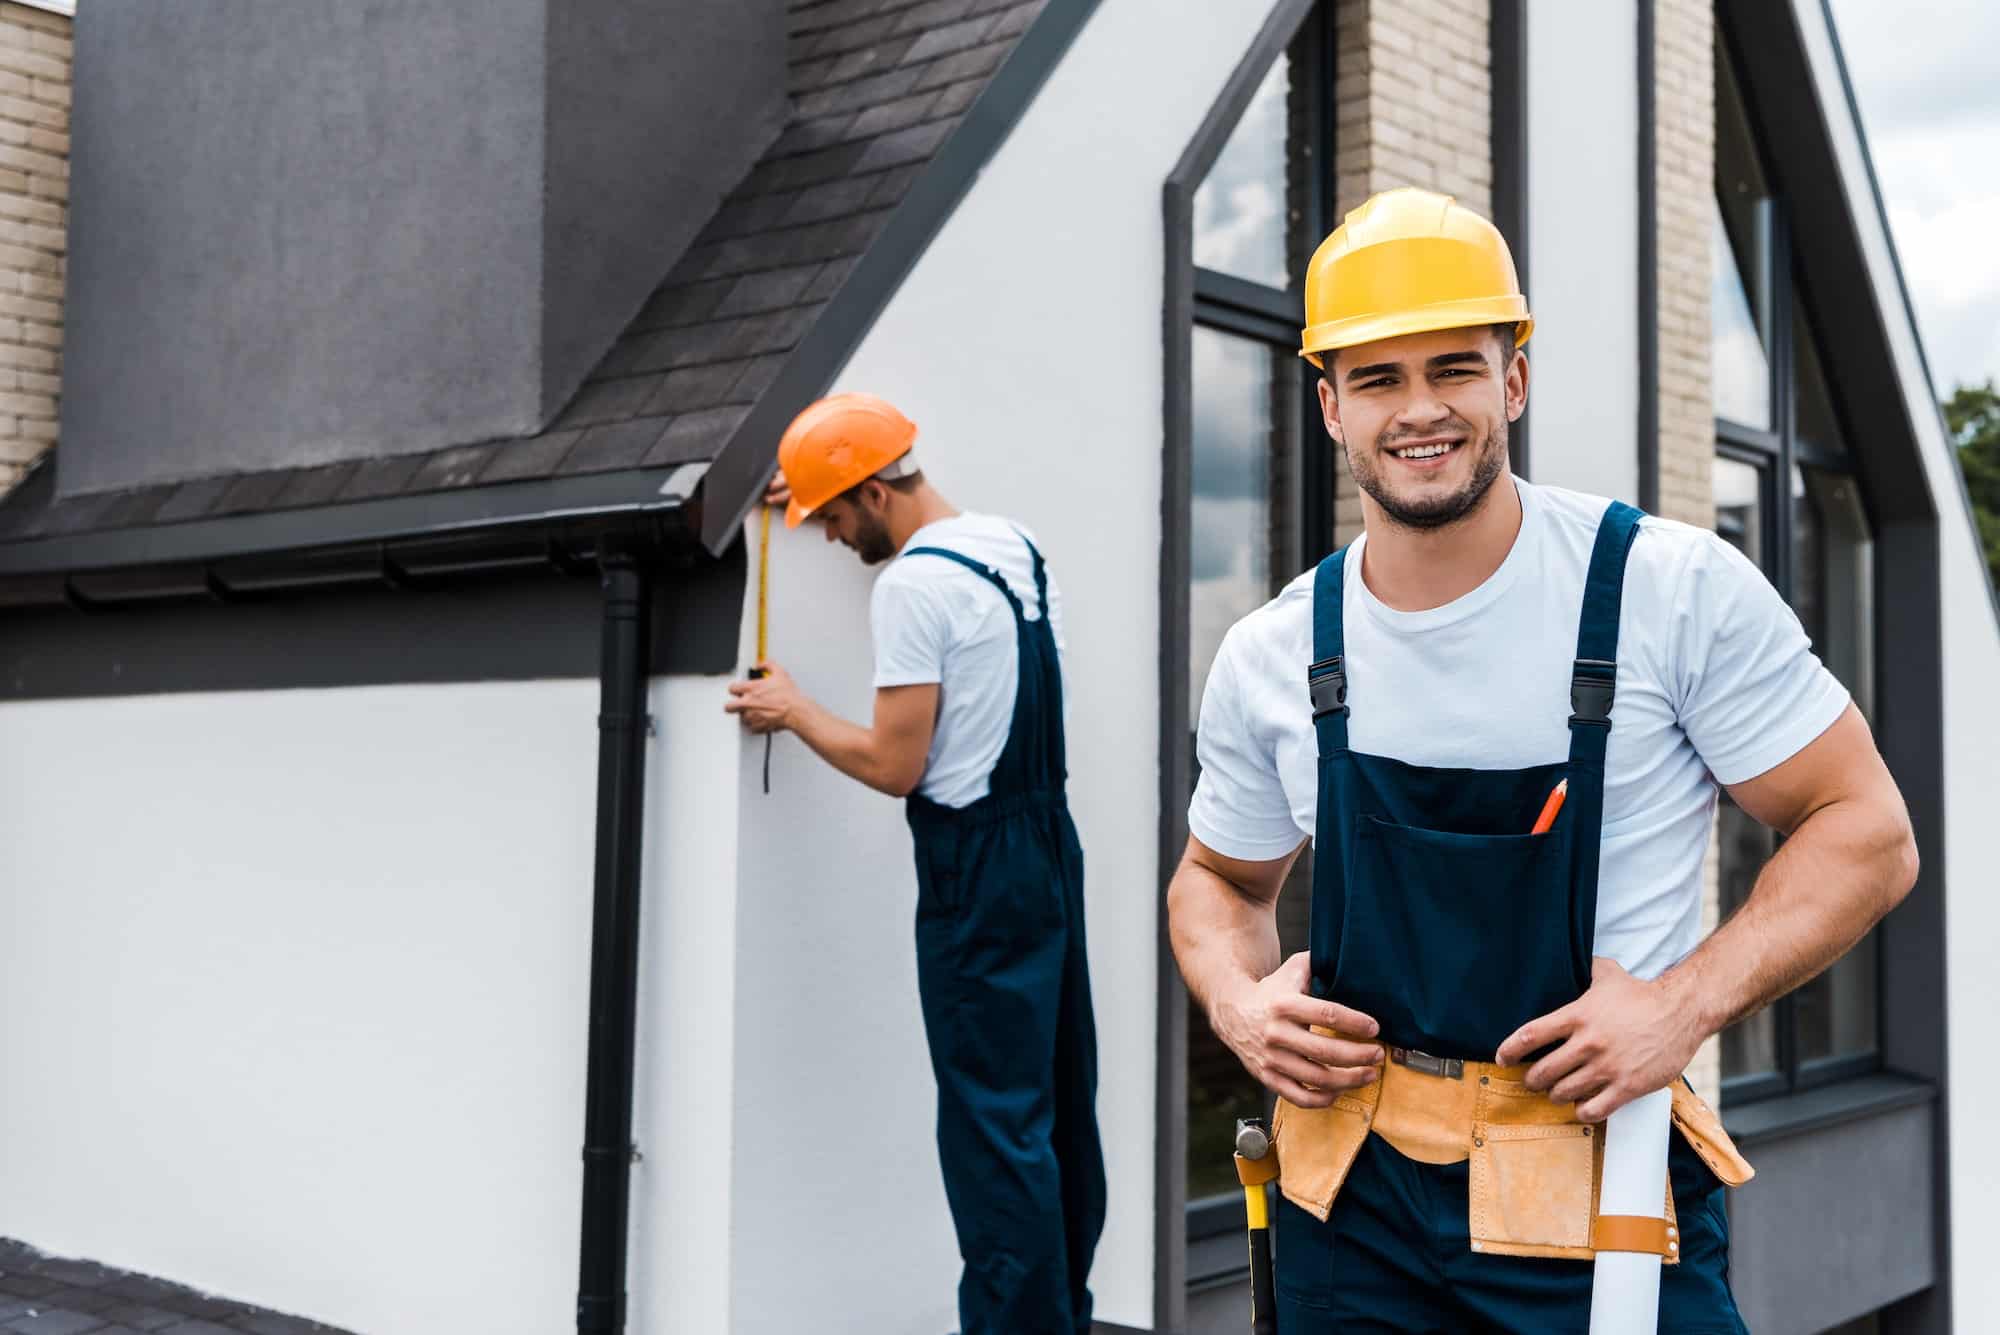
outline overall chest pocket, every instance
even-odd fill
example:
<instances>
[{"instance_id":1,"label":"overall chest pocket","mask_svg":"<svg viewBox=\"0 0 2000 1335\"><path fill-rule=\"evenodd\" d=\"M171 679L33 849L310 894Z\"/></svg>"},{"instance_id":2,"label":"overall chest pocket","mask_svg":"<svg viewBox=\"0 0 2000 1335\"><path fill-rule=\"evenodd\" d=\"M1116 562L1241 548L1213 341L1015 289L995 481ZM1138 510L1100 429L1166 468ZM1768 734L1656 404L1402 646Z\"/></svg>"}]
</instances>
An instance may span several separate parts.
<instances>
[{"instance_id":1,"label":"overall chest pocket","mask_svg":"<svg viewBox=\"0 0 2000 1335\"><path fill-rule=\"evenodd\" d=\"M1459 834L1396 824L1362 813L1356 820L1336 973L1338 999L1383 1022L1385 1036L1406 1027L1408 1036L1392 1039L1442 1053L1487 1058L1520 1023L1572 1000L1588 982L1588 961L1576 961L1571 943L1570 823L1561 820L1547 835Z\"/></svg>"}]
</instances>

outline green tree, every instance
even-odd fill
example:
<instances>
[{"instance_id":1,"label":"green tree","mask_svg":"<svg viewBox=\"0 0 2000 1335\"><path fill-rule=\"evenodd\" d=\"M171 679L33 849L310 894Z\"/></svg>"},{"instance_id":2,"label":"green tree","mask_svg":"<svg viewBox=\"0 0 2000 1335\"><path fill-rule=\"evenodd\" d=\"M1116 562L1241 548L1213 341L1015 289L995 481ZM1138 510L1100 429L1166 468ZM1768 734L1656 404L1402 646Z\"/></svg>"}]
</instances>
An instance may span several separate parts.
<instances>
[{"instance_id":1,"label":"green tree","mask_svg":"<svg viewBox=\"0 0 2000 1335\"><path fill-rule=\"evenodd\" d=\"M1967 483L1986 556L1996 585L2000 585L2000 390L1991 378L1982 386L1959 386L1943 405L1944 416L1958 446L1958 455Z\"/></svg>"}]
</instances>

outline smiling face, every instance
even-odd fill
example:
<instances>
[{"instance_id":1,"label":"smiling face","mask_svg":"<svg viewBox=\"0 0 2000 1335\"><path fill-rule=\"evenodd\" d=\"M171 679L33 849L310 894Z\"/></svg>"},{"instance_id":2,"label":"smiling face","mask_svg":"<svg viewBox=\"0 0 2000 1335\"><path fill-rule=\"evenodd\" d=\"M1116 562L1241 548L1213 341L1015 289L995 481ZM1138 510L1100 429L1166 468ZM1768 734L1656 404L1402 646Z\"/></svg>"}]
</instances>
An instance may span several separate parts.
<instances>
[{"instance_id":1,"label":"smiling face","mask_svg":"<svg viewBox=\"0 0 2000 1335\"><path fill-rule=\"evenodd\" d=\"M1525 409L1528 364L1494 328L1481 326L1409 335L1327 353L1327 378L1318 386L1327 430L1345 448L1355 482L1392 521L1413 528L1436 530L1473 513L1508 463L1508 424Z\"/></svg>"}]
</instances>

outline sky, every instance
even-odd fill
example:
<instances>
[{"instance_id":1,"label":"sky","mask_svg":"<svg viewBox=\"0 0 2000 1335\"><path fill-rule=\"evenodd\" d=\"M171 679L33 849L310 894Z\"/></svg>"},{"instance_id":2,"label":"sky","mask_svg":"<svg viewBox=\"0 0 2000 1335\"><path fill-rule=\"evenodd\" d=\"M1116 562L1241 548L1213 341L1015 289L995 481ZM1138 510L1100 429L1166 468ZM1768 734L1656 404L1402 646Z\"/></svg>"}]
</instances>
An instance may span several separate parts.
<instances>
[{"instance_id":1,"label":"sky","mask_svg":"<svg viewBox=\"0 0 2000 1335\"><path fill-rule=\"evenodd\" d=\"M2000 380L2000 173L2000 4L1982 0L1832 0L1832 6L1900 258L1940 396L1958 384Z\"/></svg>"}]
</instances>

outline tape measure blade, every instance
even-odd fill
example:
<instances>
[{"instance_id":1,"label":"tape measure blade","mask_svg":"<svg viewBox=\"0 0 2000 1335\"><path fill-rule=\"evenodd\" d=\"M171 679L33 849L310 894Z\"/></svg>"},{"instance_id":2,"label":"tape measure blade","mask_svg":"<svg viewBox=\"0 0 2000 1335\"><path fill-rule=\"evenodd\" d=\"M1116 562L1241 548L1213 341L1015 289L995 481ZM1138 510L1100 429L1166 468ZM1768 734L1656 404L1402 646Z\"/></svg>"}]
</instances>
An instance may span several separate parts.
<instances>
[{"instance_id":1,"label":"tape measure blade","mask_svg":"<svg viewBox=\"0 0 2000 1335\"><path fill-rule=\"evenodd\" d=\"M756 656L759 664L768 660L768 596L772 506L762 505L757 600Z\"/></svg>"}]
</instances>

